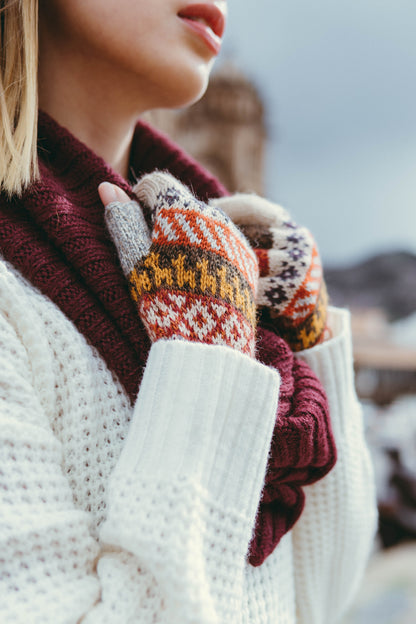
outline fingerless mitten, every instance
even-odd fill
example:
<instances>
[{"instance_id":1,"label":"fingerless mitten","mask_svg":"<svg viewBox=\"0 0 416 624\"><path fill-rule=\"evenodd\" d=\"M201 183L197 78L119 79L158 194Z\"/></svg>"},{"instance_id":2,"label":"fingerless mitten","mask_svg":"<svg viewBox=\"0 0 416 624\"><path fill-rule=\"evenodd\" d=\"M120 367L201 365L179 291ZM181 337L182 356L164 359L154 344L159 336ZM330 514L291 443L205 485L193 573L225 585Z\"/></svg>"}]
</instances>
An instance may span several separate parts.
<instances>
[{"instance_id":1,"label":"fingerless mitten","mask_svg":"<svg viewBox=\"0 0 416 624\"><path fill-rule=\"evenodd\" d=\"M299 226L291 220L288 213L280 206L255 195L245 194L237 194L230 197L211 200L210 204L220 208L237 224L255 250L259 263L260 275L257 302L259 310L259 322L277 333L289 344L294 352L311 347L321 340L326 325L327 305L327 293L319 253L312 235L307 228Z\"/></svg>"},{"instance_id":2,"label":"fingerless mitten","mask_svg":"<svg viewBox=\"0 0 416 624\"><path fill-rule=\"evenodd\" d=\"M222 211L197 200L188 189L167 173L156 172L145 176L139 181L134 190L140 203L153 215L153 230L150 235L140 205L136 202L112 202L106 208L106 223L117 248L123 270L129 282L131 295L137 305L139 314L152 341L163 338L178 339L229 346L249 355L254 356L256 311L255 299L258 277L257 259L246 239Z\"/></svg>"}]
</instances>

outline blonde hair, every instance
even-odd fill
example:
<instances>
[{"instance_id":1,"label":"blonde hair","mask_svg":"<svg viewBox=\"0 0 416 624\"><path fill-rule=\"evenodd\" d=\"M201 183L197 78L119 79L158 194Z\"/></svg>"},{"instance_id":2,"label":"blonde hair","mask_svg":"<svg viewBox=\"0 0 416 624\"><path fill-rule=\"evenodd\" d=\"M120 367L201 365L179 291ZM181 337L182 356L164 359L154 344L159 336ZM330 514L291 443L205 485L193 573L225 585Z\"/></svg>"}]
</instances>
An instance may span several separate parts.
<instances>
[{"instance_id":1,"label":"blonde hair","mask_svg":"<svg viewBox=\"0 0 416 624\"><path fill-rule=\"evenodd\" d=\"M37 87L38 45L38 0L4 0L0 5L0 120L0 189L10 195L19 194L38 175L37 152L37 124L38 110Z\"/></svg>"}]
</instances>

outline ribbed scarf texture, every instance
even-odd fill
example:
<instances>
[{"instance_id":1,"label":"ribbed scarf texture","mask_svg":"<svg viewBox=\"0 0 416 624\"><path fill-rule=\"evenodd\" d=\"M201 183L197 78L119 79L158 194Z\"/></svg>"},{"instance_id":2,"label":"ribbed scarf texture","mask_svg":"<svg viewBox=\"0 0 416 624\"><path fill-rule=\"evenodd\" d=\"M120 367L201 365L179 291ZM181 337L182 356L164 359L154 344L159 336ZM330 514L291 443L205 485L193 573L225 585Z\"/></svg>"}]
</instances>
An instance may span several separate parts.
<instances>
[{"instance_id":1,"label":"ribbed scarf texture","mask_svg":"<svg viewBox=\"0 0 416 624\"><path fill-rule=\"evenodd\" d=\"M104 211L97 192L98 185L106 180L117 184L133 197L130 184L115 172L100 158L47 115L39 113L39 150L41 178L25 191L21 198L0 198L0 248L3 255L32 283L55 303L102 356L111 370L118 376L133 403L137 394L150 347L150 341L132 303L116 252L104 224ZM278 410L264 488L248 556L249 563L258 566L271 554L283 535L292 527L301 514L304 504L303 486L314 483L328 473L336 462L336 451L330 424L326 395L319 380L305 363L295 358L286 343L270 331L259 327L257 333L257 358L266 365L276 367L281 375L281 387ZM167 170L184 183L202 200L227 194L226 188L163 135L140 121L136 128L131 153L132 181L155 169Z\"/></svg>"}]
</instances>

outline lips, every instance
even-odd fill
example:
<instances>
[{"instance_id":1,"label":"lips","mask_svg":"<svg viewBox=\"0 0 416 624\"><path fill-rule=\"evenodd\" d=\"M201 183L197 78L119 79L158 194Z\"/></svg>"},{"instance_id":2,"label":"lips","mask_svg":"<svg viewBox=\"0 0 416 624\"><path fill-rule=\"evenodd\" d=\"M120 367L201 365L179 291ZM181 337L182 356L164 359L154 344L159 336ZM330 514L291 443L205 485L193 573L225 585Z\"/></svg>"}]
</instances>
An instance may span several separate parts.
<instances>
[{"instance_id":1,"label":"lips","mask_svg":"<svg viewBox=\"0 0 416 624\"><path fill-rule=\"evenodd\" d=\"M195 34L199 35L214 53L218 55L221 45L221 40L225 27L226 2L217 2L214 4L190 4L179 11L178 15Z\"/></svg>"}]
</instances>

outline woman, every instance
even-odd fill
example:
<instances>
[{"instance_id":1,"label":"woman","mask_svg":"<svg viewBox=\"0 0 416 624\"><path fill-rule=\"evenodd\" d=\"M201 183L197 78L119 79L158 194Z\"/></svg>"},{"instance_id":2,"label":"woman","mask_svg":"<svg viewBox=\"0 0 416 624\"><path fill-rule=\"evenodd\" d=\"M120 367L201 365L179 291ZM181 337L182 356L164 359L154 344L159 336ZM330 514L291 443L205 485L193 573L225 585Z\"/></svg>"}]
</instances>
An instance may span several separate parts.
<instances>
[{"instance_id":1,"label":"woman","mask_svg":"<svg viewBox=\"0 0 416 624\"><path fill-rule=\"evenodd\" d=\"M360 409L354 392L348 314L332 309L327 317L331 338L301 351L295 360L275 330L257 330L257 354L269 367L256 360L253 305L258 287L257 262L245 238L221 210L201 202L227 194L215 180L161 136L136 120L147 109L188 105L202 95L221 42L226 16L225 1L191 4L178 0L41 1L30 0L4 3L2 11L2 146L0 386L1 390L1 620L7 622L208 622L334 623L351 600L367 559L375 524L372 472L363 436ZM310 240L279 211L257 198L218 200L224 211L237 218L240 207L252 226L258 210L263 232L277 223L313 249ZM307 378L314 397L301 419L284 421L294 426L277 429L276 411L283 402L296 406L303 391L295 384ZM263 489L268 458L285 454L290 459L276 468L279 494L277 509L258 506L272 480ZM227 256L211 238L212 228L240 251ZM270 517L286 520L276 537L261 529L279 526L258 521ZM182 223L181 253L172 244L173 221ZM328 423L320 386L306 364L315 371L326 389L331 419ZM198 223L200 237L189 235L190 227ZM297 330L289 322L288 340ZM197 201L183 183L195 189ZM120 265L130 284L130 297ZM173 178L153 170L169 170ZM317 417L311 403L321 406ZM134 193L130 184L140 178Z\"/></svg>"}]
</instances>

